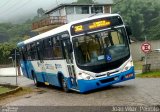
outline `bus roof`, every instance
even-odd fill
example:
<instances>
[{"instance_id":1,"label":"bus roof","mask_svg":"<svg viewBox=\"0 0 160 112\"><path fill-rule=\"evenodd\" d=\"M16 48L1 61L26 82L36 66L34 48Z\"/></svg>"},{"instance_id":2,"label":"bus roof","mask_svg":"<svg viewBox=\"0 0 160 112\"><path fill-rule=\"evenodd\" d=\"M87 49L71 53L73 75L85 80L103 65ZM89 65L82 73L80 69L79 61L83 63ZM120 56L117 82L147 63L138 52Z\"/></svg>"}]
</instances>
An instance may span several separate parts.
<instances>
[{"instance_id":1,"label":"bus roof","mask_svg":"<svg viewBox=\"0 0 160 112\"><path fill-rule=\"evenodd\" d=\"M75 21L69 23L56 28L41 34L33 37L24 41L18 43L17 46L22 46L26 44L31 43L38 40L51 36L62 32L66 31L70 29L71 25L82 22L87 21L94 19L106 17L119 16L121 15L117 14L104 14L102 15L94 16L87 18Z\"/></svg>"}]
</instances>

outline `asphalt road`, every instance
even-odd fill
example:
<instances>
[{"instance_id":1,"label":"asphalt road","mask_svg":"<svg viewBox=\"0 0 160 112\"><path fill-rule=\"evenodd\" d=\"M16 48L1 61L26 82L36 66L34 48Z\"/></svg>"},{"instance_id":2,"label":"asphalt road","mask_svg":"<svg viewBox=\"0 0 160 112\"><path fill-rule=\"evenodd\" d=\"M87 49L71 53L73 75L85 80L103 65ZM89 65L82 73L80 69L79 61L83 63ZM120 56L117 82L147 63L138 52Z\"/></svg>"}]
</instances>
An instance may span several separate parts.
<instances>
[{"instance_id":1,"label":"asphalt road","mask_svg":"<svg viewBox=\"0 0 160 112\"><path fill-rule=\"evenodd\" d=\"M32 93L34 94L29 94L21 97L13 101L6 104L6 105L13 106L112 106L116 105L120 106L127 105L132 106L145 105L160 105L160 78L137 78L134 80L132 80L124 82L108 87L97 90L84 94L80 94L76 92L65 93L60 89L53 87L45 86L38 88L39 91ZM27 79L23 77L18 77L18 84L21 86L27 86L36 89L32 80ZM14 78L16 77L0 77L0 83L8 83L15 84L16 79Z\"/></svg>"}]
</instances>

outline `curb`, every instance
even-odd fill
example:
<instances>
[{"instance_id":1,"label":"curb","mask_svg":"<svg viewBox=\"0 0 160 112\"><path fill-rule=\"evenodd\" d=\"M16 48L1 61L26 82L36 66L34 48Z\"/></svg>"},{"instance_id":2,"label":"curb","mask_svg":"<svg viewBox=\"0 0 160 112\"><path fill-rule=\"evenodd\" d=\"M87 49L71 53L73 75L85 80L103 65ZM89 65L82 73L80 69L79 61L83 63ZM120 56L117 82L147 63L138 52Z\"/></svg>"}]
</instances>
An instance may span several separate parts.
<instances>
[{"instance_id":1,"label":"curb","mask_svg":"<svg viewBox=\"0 0 160 112\"><path fill-rule=\"evenodd\" d=\"M0 94L0 98L6 96L17 92L23 89L22 88L22 87L17 86L13 85L4 84L0 84L0 86L2 86L7 87L12 89L13 90L11 90L7 92L3 93ZM11 88L15 88L13 89Z\"/></svg>"}]
</instances>

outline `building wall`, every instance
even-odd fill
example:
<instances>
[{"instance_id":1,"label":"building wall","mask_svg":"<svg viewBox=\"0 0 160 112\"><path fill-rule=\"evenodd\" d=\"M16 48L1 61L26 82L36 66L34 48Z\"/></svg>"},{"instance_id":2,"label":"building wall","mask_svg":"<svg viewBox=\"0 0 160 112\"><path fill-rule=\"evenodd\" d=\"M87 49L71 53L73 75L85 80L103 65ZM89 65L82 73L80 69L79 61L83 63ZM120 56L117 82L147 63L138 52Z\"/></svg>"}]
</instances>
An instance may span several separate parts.
<instances>
[{"instance_id":1,"label":"building wall","mask_svg":"<svg viewBox=\"0 0 160 112\"><path fill-rule=\"evenodd\" d=\"M49 16L60 16L60 13L58 9L57 11L50 13Z\"/></svg>"},{"instance_id":2,"label":"building wall","mask_svg":"<svg viewBox=\"0 0 160 112\"><path fill-rule=\"evenodd\" d=\"M84 18L87 18L95 14L76 14L75 16L74 14L68 15L66 17L67 17L67 22L69 23L69 22L76 21L76 20L79 20ZM97 14L97 15L100 15L100 14ZM102 13L101 13L102 14Z\"/></svg>"},{"instance_id":3,"label":"building wall","mask_svg":"<svg viewBox=\"0 0 160 112\"><path fill-rule=\"evenodd\" d=\"M66 16L67 17L67 21L69 22L81 19L89 17L94 15L96 14L91 13L91 6L87 6L89 7L89 14L76 14L75 10L76 11L75 7L76 8L78 6L71 6L74 7L74 13L72 14L66 14L66 7L64 7L60 9L59 9L56 11L51 13L50 16ZM111 13L111 6L107 5L109 6L103 6L103 13ZM98 15L103 14L101 13L97 14L95 15Z\"/></svg>"},{"instance_id":4,"label":"building wall","mask_svg":"<svg viewBox=\"0 0 160 112\"><path fill-rule=\"evenodd\" d=\"M104 13L111 13L111 6L104 6Z\"/></svg>"},{"instance_id":5,"label":"building wall","mask_svg":"<svg viewBox=\"0 0 160 112\"><path fill-rule=\"evenodd\" d=\"M66 16L65 8L61 8L63 9L60 9L60 16Z\"/></svg>"},{"instance_id":6,"label":"building wall","mask_svg":"<svg viewBox=\"0 0 160 112\"><path fill-rule=\"evenodd\" d=\"M151 64L150 70L160 70L160 52L152 52L148 54L147 57L147 64Z\"/></svg>"},{"instance_id":7,"label":"building wall","mask_svg":"<svg viewBox=\"0 0 160 112\"><path fill-rule=\"evenodd\" d=\"M145 55L141 50L141 44L144 42L135 42L130 45L132 57L134 58L132 59L137 61L142 59L141 58ZM151 45L151 50L158 49L160 49L160 40L156 40L154 41L148 41Z\"/></svg>"},{"instance_id":8,"label":"building wall","mask_svg":"<svg viewBox=\"0 0 160 112\"><path fill-rule=\"evenodd\" d=\"M89 14L76 14L76 12L73 13L75 14L69 14L67 15L66 13L67 21L67 22L71 22L77 20L90 17L90 16L94 16L95 14L91 13L91 7L90 5L89 8L90 6L89 10L90 9L89 13L90 12ZM103 6L103 13L100 13L96 14L96 15L100 15L104 13L111 13L111 6L107 5L109 6ZM75 10L75 5L74 8Z\"/></svg>"}]
</instances>

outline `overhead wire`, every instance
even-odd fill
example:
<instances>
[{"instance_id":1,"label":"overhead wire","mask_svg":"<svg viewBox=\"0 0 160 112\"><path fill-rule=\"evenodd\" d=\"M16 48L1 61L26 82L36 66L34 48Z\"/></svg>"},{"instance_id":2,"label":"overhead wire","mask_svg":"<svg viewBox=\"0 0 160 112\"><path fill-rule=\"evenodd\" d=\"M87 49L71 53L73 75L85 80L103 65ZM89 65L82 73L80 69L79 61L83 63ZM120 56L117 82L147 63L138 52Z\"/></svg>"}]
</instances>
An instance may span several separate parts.
<instances>
[{"instance_id":1,"label":"overhead wire","mask_svg":"<svg viewBox=\"0 0 160 112\"><path fill-rule=\"evenodd\" d=\"M1 9L10 3L11 3L11 0L7 0L9 1L4 0L7 1L3 4L0 4L0 7Z\"/></svg>"},{"instance_id":2,"label":"overhead wire","mask_svg":"<svg viewBox=\"0 0 160 112\"><path fill-rule=\"evenodd\" d=\"M15 12L16 12L18 11L21 10L22 7L24 7L25 5L28 4L29 2L33 0L25 0L26 1L21 4L19 6L17 6L17 2L14 2L14 4L11 6L7 8L7 10L0 15L4 16L10 14L11 15L15 14ZM14 0L15 1L15 0ZM24 0L23 1L24 1Z\"/></svg>"},{"instance_id":3,"label":"overhead wire","mask_svg":"<svg viewBox=\"0 0 160 112\"><path fill-rule=\"evenodd\" d=\"M26 5L27 6L28 3L33 1L34 0L29 0L27 1L22 5L16 9L15 9L14 13L15 11L16 13L22 10L19 9L22 9L22 6L24 9ZM11 14L9 15L11 15L15 14L13 13Z\"/></svg>"}]
</instances>

